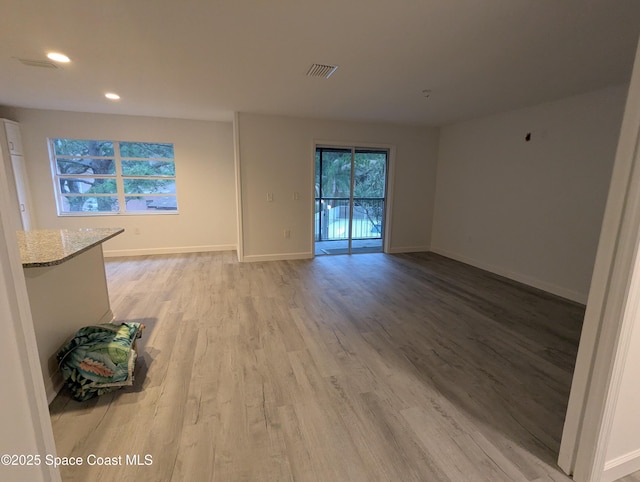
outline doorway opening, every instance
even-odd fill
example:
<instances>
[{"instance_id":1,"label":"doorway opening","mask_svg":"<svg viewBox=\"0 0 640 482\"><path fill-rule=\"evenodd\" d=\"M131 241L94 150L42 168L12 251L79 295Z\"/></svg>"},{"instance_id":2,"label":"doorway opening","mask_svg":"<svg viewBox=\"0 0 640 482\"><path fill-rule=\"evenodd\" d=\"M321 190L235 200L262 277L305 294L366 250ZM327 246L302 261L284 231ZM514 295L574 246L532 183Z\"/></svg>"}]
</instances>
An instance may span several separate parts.
<instances>
[{"instance_id":1,"label":"doorway opening","mask_svg":"<svg viewBox=\"0 0 640 482\"><path fill-rule=\"evenodd\" d=\"M315 183L314 238L316 255L367 253L383 252L384 240L388 161L388 150L378 149L317 147L315 154Z\"/></svg>"}]
</instances>

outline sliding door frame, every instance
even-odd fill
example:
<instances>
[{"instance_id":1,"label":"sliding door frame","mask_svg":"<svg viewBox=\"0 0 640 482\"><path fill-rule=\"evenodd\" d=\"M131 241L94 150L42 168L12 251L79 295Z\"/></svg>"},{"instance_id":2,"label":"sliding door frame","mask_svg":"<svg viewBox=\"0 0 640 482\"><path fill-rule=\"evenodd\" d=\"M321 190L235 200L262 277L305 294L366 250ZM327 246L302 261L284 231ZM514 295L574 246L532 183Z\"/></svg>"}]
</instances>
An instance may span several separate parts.
<instances>
[{"instance_id":1,"label":"sliding door frame","mask_svg":"<svg viewBox=\"0 0 640 482\"><path fill-rule=\"evenodd\" d=\"M385 144L359 141L357 142L337 141L318 139L313 141L311 148L310 163L310 192L312 193L310 207L310 220L315 219L315 154L317 148L354 149L354 152L360 150L383 150L387 151L387 169L385 195L384 228L383 237L383 252L386 253L390 252L392 232L393 190L395 175L395 146L391 144ZM310 251L315 258L315 222L310 222L311 227L309 237L310 241Z\"/></svg>"}]
</instances>

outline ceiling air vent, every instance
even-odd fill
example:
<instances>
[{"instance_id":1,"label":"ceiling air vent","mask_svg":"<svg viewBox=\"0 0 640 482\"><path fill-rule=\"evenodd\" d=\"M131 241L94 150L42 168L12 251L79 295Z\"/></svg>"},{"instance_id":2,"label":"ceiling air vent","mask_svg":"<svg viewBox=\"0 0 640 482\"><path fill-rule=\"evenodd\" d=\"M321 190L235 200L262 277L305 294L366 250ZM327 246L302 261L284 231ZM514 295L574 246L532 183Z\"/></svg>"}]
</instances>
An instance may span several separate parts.
<instances>
[{"instance_id":1,"label":"ceiling air vent","mask_svg":"<svg viewBox=\"0 0 640 482\"><path fill-rule=\"evenodd\" d=\"M306 75L312 77L319 77L328 78L337 70L338 66L331 65L317 64L313 64L308 71Z\"/></svg>"},{"instance_id":2,"label":"ceiling air vent","mask_svg":"<svg viewBox=\"0 0 640 482\"><path fill-rule=\"evenodd\" d=\"M17 58L18 61L27 66L54 69L61 68L54 63L47 60L39 60L27 59Z\"/></svg>"}]
</instances>

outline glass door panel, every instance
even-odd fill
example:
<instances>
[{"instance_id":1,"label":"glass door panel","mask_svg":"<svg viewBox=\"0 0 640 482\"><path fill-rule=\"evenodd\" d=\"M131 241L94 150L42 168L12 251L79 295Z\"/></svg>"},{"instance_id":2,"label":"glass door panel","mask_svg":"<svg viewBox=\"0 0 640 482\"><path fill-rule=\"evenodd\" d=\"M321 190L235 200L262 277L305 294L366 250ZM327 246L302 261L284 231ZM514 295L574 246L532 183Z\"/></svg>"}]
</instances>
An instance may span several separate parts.
<instances>
[{"instance_id":1,"label":"glass door panel","mask_svg":"<svg viewBox=\"0 0 640 482\"><path fill-rule=\"evenodd\" d=\"M384 220L387 160L387 151L374 150L329 148L317 148L315 162L315 232L316 254L349 254L353 252L371 252L382 251L382 239Z\"/></svg>"},{"instance_id":2,"label":"glass door panel","mask_svg":"<svg viewBox=\"0 0 640 482\"><path fill-rule=\"evenodd\" d=\"M379 247L382 248L382 229L384 220L387 159L387 151L376 151L356 150L354 157L353 219L352 240L361 242L356 245L373 247L376 243L367 243L363 241L380 240Z\"/></svg>"},{"instance_id":3,"label":"glass door panel","mask_svg":"<svg viewBox=\"0 0 640 482\"><path fill-rule=\"evenodd\" d=\"M333 248L348 248L349 233L351 178L351 149L317 149L316 154L316 189L319 193L316 199L316 241L323 241Z\"/></svg>"}]
</instances>

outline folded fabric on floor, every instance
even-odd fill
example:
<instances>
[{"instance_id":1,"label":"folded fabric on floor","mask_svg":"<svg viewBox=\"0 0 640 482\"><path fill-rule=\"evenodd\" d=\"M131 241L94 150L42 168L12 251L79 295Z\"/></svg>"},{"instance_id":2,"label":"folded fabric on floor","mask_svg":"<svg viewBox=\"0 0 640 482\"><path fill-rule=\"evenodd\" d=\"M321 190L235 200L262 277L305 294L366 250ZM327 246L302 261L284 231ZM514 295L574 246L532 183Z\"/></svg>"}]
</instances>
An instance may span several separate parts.
<instances>
[{"instance_id":1,"label":"folded fabric on floor","mask_svg":"<svg viewBox=\"0 0 640 482\"><path fill-rule=\"evenodd\" d=\"M57 360L67 387L71 389L74 398L79 401L84 401L122 387L132 385L134 380L133 373L137 355L135 349L135 340L140 337L144 325L134 322L119 324L103 324L84 327L77 331L73 339L63 346L57 354Z\"/></svg>"}]
</instances>

